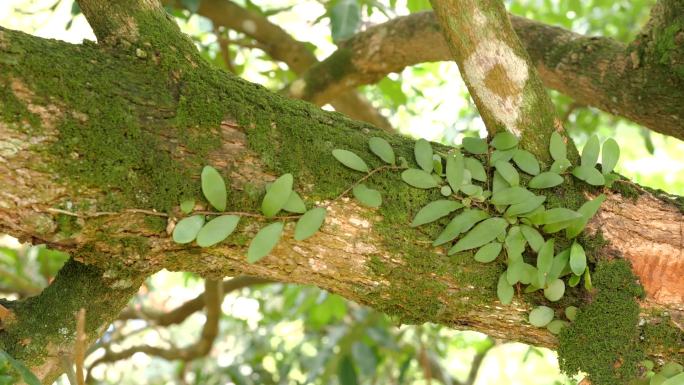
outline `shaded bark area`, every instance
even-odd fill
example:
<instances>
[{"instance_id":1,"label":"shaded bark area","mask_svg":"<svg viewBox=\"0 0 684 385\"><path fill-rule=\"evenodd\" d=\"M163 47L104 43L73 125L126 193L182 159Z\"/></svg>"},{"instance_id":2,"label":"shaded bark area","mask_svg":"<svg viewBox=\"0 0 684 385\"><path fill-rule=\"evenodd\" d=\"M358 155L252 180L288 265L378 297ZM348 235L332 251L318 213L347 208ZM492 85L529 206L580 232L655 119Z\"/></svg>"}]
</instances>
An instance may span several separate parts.
<instances>
[{"instance_id":1,"label":"shaded bark area","mask_svg":"<svg viewBox=\"0 0 684 385\"><path fill-rule=\"evenodd\" d=\"M510 14L511 24L536 67L545 86L570 96L582 105L594 106L612 114L624 117L662 134L684 139L684 79L682 75L682 55L684 44L681 23L670 18L654 18L658 28L647 27L646 32L628 46L609 38L586 36ZM451 55L432 11L397 18L361 32L341 45L340 50L307 71L302 77L306 82L306 87L299 91L302 98L319 104L324 103L340 92L360 85L376 83L391 72L401 72L405 67L425 62L451 60Z\"/></svg>"}]
</instances>

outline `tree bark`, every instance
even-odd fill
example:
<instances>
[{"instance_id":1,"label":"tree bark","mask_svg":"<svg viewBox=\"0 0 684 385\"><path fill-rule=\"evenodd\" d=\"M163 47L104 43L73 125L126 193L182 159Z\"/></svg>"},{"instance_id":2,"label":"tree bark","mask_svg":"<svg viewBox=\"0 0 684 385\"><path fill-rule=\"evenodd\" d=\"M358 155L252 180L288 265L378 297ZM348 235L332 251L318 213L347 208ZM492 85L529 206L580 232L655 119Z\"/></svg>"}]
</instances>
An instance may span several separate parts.
<instances>
[{"instance_id":1,"label":"tree bark","mask_svg":"<svg viewBox=\"0 0 684 385\"><path fill-rule=\"evenodd\" d=\"M0 230L27 241L70 252L73 259L54 283L39 296L24 302L5 303L15 318L0 333L0 346L29 365L47 385L60 371L55 352L69 351L74 338L74 311L87 305L87 334L94 339L125 304L143 278L161 269L195 272L210 279L243 274L287 282L313 284L393 315L404 323L433 322L485 332L498 338L554 347L558 340L545 329L533 328L526 321L527 309L543 301L540 295L517 295L513 306L503 306L496 301L495 284L503 265L474 263L470 255L447 258L443 249L430 247L430 239L440 230L436 225L421 232L407 227L415 212L438 193L414 190L403 184L396 173L378 173L367 182L383 191L383 207L375 211L335 197L360 176L342 166L329 154L334 147L354 150L373 166L380 165L367 149L367 138L380 135L394 144L397 154L411 160L413 142L296 100L289 100L209 66L198 57L190 41L181 37L176 28L153 3L133 2L142 7L128 17L106 19L109 27L95 30L102 45L73 45L0 29L0 181ZM293 172L297 189L309 202L330 203L325 224L317 235L299 243L292 238L292 223L273 253L256 264L245 262L246 244L263 222L244 217L236 235L217 246L205 249L173 243L165 228L179 216L176 202L197 190L199 172L206 163L218 168L230 183L229 210L256 212L265 183L281 173ZM674 203L639 190L635 201L613 192L592 225L604 230L608 253L631 260L648 293L642 304L644 326L660 323L681 329L684 295L679 278L684 274L682 250L682 213ZM650 354L681 358L682 351L651 345ZM581 292L568 295L570 301L583 301ZM558 190L567 199L577 192ZM640 249L632 247L637 238Z\"/></svg>"}]
</instances>

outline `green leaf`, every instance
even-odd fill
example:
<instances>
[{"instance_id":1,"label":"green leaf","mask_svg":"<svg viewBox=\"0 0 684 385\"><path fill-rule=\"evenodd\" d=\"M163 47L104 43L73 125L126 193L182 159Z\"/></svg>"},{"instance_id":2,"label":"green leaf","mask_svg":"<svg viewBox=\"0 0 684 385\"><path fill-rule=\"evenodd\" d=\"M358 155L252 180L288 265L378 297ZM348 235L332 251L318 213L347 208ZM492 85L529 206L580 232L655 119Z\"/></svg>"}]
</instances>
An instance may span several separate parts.
<instances>
[{"instance_id":1,"label":"green leaf","mask_svg":"<svg viewBox=\"0 0 684 385\"><path fill-rule=\"evenodd\" d=\"M562 160L558 160L554 161L549 170L549 171L557 173L562 173L572 166L571 162L567 159L560 159Z\"/></svg>"},{"instance_id":2,"label":"green leaf","mask_svg":"<svg viewBox=\"0 0 684 385\"><path fill-rule=\"evenodd\" d=\"M474 179L483 182L487 182L487 175L484 166L476 159L469 157L464 158L465 164L465 168L470 172L472 179Z\"/></svg>"},{"instance_id":3,"label":"green leaf","mask_svg":"<svg viewBox=\"0 0 684 385\"><path fill-rule=\"evenodd\" d=\"M188 217L181 220L177 223L174 229L172 237L175 243L184 244L192 242L194 240L204 224L206 218L202 215L193 215L195 216Z\"/></svg>"},{"instance_id":4,"label":"green leaf","mask_svg":"<svg viewBox=\"0 0 684 385\"><path fill-rule=\"evenodd\" d=\"M306 212L306 207L304 202L298 193L294 191L292 191L288 199L283 207L283 211L284 210L291 213L298 213L300 214Z\"/></svg>"},{"instance_id":5,"label":"green leaf","mask_svg":"<svg viewBox=\"0 0 684 385\"><path fill-rule=\"evenodd\" d=\"M493 173L492 184L492 193L494 194L506 188L510 187L510 186L506 180L496 171Z\"/></svg>"},{"instance_id":6,"label":"green leaf","mask_svg":"<svg viewBox=\"0 0 684 385\"><path fill-rule=\"evenodd\" d=\"M448 197L452 194L452 189L447 185L441 187L440 192L443 196Z\"/></svg>"},{"instance_id":7,"label":"green leaf","mask_svg":"<svg viewBox=\"0 0 684 385\"><path fill-rule=\"evenodd\" d=\"M519 169L531 175L537 175L540 171L540 167L539 163L534 155L526 150L518 149L513 156L513 160Z\"/></svg>"},{"instance_id":8,"label":"green leaf","mask_svg":"<svg viewBox=\"0 0 684 385\"><path fill-rule=\"evenodd\" d=\"M665 380L661 385L680 385L684 384L684 373L681 373L676 375Z\"/></svg>"},{"instance_id":9,"label":"green leaf","mask_svg":"<svg viewBox=\"0 0 684 385\"><path fill-rule=\"evenodd\" d=\"M224 211L226 207L227 195L226 186L224 180L216 169L210 166L205 166L202 171L201 176L201 185L202 191L205 197L210 204L219 211Z\"/></svg>"},{"instance_id":10,"label":"green leaf","mask_svg":"<svg viewBox=\"0 0 684 385\"><path fill-rule=\"evenodd\" d=\"M354 364L349 355L345 355L342 359L339 365L338 370L339 385L358 385L357 373Z\"/></svg>"},{"instance_id":11,"label":"green leaf","mask_svg":"<svg viewBox=\"0 0 684 385\"><path fill-rule=\"evenodd\" d=\"M599 140L596 135L592 135L588 140L584 147L582 151L581 160L581 166L586 166L592 168L595 166L598 160L600 148Z\"/></svg>"},{"instance_id":12,"label":"green leaf","mask_svg":"<svg viewBox=\"0 0 684 385\"><path fill-rule=\"evenodd\" d=\"M531 199L535 197L535 195L525 188L518 186L508 187L494 193L491 198L491 203L495 205L510 205L524 202Z\"/></svg>"},{"instance_id":13,"label":"green leaf","mask_svg":"<svg viewBox=\"0 0 684 385\"><path fill-rule=\"evenodd\" d=\"M536 215L533 221L539 224L550 224L571 221L580 218L581 214L569 209L560 207L558 208L553 208L540 213Z\"/></svg>"},{"instance_id":14,"label":"green leaf","mask_svg":"<svg viewBox=\"0 0 684 385\"><path fill-rule=\"evenodd\" d=\"M38 379L25 365L8 354L4 350L0 349L0 357L9 363L21 376L24 382L28 385L41 385L41 383Z\"/></svg>"},{"instance_id":15,"label":"green leaf","mask_svg":"<svg viewBox=\"0 0 684 385\"><path fill-rule=\"evenodd\" d=\"M557 186L563 183L564 180L563 177L553 172L544 172L536 176L531 179L528 184L528 187L536 189L541 189L553 187Z\"/></svg>"},{"instance_id":16,"label":"green leaf","mask_svg":"<svg viewBox=\"0 0 684 385\"><path fill-rule=\"evenodd\" d=\"M568 326L568 322L561 320L553 320L546 326L548 331L555 335L558 335L564 327Z\"/></svg>"},{"instance_id":17,"label":"green leaf","mask_svg":"<svg viewBox=\"0 0 684 385\"><path fill-rule=\"evenodd\" d=\"M460 187L462 192L469 196L482 196L483 192L483 190L481 186L470 184L465 184Z\"/></svg>"},{"instance_id":18,"label":"green leaf","mask_svg":"<svg viewBox=\"0 0 684 385\"><path fill-rule=\"evenodd\" d=\"M572 174L579 179L591 185L597 186L601 186L605 184L605 179L603 175L597 169L592 166L586 166L582 165L574 168L573 167Z\"/></svg>"},{"instance_id":19,"label":"green leaf","mask_svg":"<svg viewBox=\"0 0 684 385\"><path fill-rule=\"evenodd\" d=\"M568 282L568 286L573 287L575 287L579 282L581 278L581 276L577 275L572 275L569 280Z\"/></svg>"},{"instance_id":20,"label":"green leaf","mask_svg":"<svg viewBox=\"0 0 684 385\"><path fill-rule=\"evenodd\" d=\"M511 164L505 161L499 161L495 163L495 168L508 183L509 185L513 186L517 186L519 183L519 174Z\"/></svg>"},{"instance_id":21,"label":"green leaf","mask_svg":"<svg viewBox=\"0 0 684 385\"><path fill-rule=\"evenodd\" d=\"M414 155L417 163L424 171L428 173L432 172L433 168L433 150L431 144L427 140L423 139L418 139L415 144L414 149Z\"/></svg>"},{"instance_id":22,"label":"green leaf","mask_svg":"<svg viewBox=\"0 0 684 385\"><path fill-rule=\"evenodd\" d=\"M565 285L562 279L556 279L549 282L544 290L544 295L550 302L555 302L561 299L565 291Z\"/></svg>"},{"instance_id":23,"label":"green leaf","mask_svg":"<svg viewBox=\"0 0 684 385\"><path fill-rule=\"evenodd\" d=\"M550 323L553 319L554 315L554 310L546 306L538 306L531 311L529 315L529 321L533 326L538 327L543 327Z\"/></svg>"},{"instance_id":24,"label":"green leaf","mask_svg":"<svg viewBox=\"0 0 684 385\"><path fill-rule=\"evenodd\" d=\"M394 164L396 160L394 152L391 146L385 139L378 137L371 137L368 142L370 150L382 160L389 164Z\"/></svg>"},{"instance_id":25,"label":"green leaf","mask_svg":"<svg viewBox=\"0 0 684 385\"><path fill-rule=\"evenodd\" d=\"M472 154L480 155L487 153L487 145L486 141L480 138L470 137L465 137L462 141L462 145L465 150Z\"/></svg>"},{"instance_id":26,"label":"green leaf","mask_svg":"<svg viewBox=\"0 0 684 385\"><path fill-rule=\"evenodd\" d=\"M438 186L438 184L432 176L432 175L422 170L418 169L408 169L403 171L401 175L402 180L408 184L414 187L424 189L428 189L433 188ZM447 165L447 177L449 173L448 162Z\"/></svg>"},{"instance_id":27,"label":"green leaf","mask_svg":"<svg viewBox=\"0 0 684 385\"><path fill-rule=\"evenodd\" d=\"M334 43L348 38L355 34L357 30L361 25L361 8L356 0L339 0L336 5L332 8L330 13L331 27L331 33Z\"/></svg>"},{"instance_id":28,"label":"green leaf","mask_svg":"<svg viewBox=\"0 0 684 385\"><path fill-rule=\"evenodd\" d=\"M449 250L448 254L451 255L461 251L477 248L486 244L496 239L498 235L504 231L508 224L506 220L497 217L487 219L479 223L463 237Z\"/></svg>"},{"instance_id":29,"label":"green leaf","mask_svg":"<svg viewBox=\"0 0 684 385\"><path fill-rule=\"evenodd\" d=\"M235 229L241 217L234 215L222 215L206 223L197 234L196 241L199 247L210 247L226 239Z\"/></svg>"},{"instance_id":30,"label":"green leaf","mask_svg":"<svg viewBox=\"0 0 684 385\"><path fill-rule=\"evenodd\" d=\"M195 200L193 199L189 199L181 202L180 205L181 212L185 214L187 214L191 213L194 208L195 204Z\"/></svg>"},{"instance_id":31,"label":"green leaf","mask_svg":"<svg viewBox=\"0 0 684 385\"><path fill-rule=\"evenodd\" d=\"M508 231L505 238L505 244L508 255L509 260L516 259L522 259L522 254L524 251L526 245L526 241L523 235L519 226L512 226Z\"/></svg>"},{"instance_id":32,"label":"green leaf","mask_svg":"<svg viewBox=\"0 0 684 385\"><path fill-rule=\"evenodd\" d=\"M569 261L572 272L576 275L581 275L585 270L587 265L586 256L585 252L582 246L578 242L573 242L570 253L570 259Z\"/></svg>"},{"instance_id":33,"label":"green leaf","mask_svg":"<svg viewBox=\"0 0 684 385\"><path fill-rule=\"evenodd\" d=\"M488 213L479 209L467 209L452 219L442 232L433 243L433 246L439 246L456 238L460 234L467 231L477 223L489 217Z\"/></svg>"},{"instance_id":34,"label":"green leaf","mask_svg":"<svg viewBox=\"0 0 684 385\"><path fill-rule=\"evenodd\" d=\"M446 163L446 178L451 188L454 193L458 192L463 182L465 166L464 159L461 153L457 151L454 151L447 156Z\"/></svg>"},{"instance_id":35,"label":"green leaf","mask_svg":"<svg viewBox=\"0 0 684 385\"><path fill-rule=\"evenodd\" d=\"M352 191L355 198L362 204L369 207L376 208L381 206L382 202L382 197L379 191L369 188L364 184L359 184L354 187Z\"/></svg>"},{"instance_id":36,"label":"green leaf","mask_svg":"<svg viewBox=\"0 0 684 385\"><path fill-rule=\"evenodd\" d=\"M514 290L513 286L508 283L506 276L506 271L500 275L497 286L497 296L499 300L502 304L507 305L511 303L514 294Z\"/></svg>"},{"instance_id":37,"label":"green leaf","mask_svg":"<svg viewBox=\"0 0 684 385\"><path fill-rule=\"evenodd\" d=\"M519 142L517 137L507 131L503 131L496 134L492 140L490 144L497 150L506 150L516 146Z\"/></svg>"},{"instance_id":38,"label":"green leaf","mask_svg":"<svg viewBox=\"0 0 684 385\"><path fill-rule=\"evenodd\" d=\"M283 208L288 201L292 193L293 178L292 174L286 173L281 176L274 181L266 193L262 201L261 210L266 217L273 217Z\"/></svg>"},{"instance_id":39,"label":"green leaf","mask_svg":"<svg viewBox=\"0 0 684 385\"><path fill-rule=\"evenodd\" d=\"M488 263L494 261L500 253L502 249L502 244L498 242L491 242L480 248L477 252L474 257L475 260L482 263Z\"/></svg>"},{"instance_id":40,"label":"green leaf","mask_svg":"<svg viewBox=\"0 0 684 385\"><path fill-rule=\"evenodd\" d=\"M442 158L440 155L434 153L432 161L433 165L433 170L435 174L439 176L443 175L443 171Z\"/></svg>"},{"instance_id":41,"label":"green leaf","mask_svg":"<svg viewBox=\"0 0 684 385\"><path fill-rule=\"evenodd\" d=\"M350 151L341 149L336 149L331 152L335 158L344 165L354 170L362 172L367 172L370 170L364 160L354 153Z\"/></svg>"},{"instance_id":42,"label":"green leaf","mask_svg":"<svg viewBox=\"0 0 684 385\"><path fill-rule=\"evenodd\" d=\"M602 194L592 200L585 202L577 211L582 217L575 220L572 223L566 230L566 238L571 239L579 235L586 225L591 218L595 215L603 201L606 199L606 195Z\"/></svg>"},{"instance_id":43,"label":"green leaf","mask_svg":"<svg viewBox=\"0 0 684 385\"><path fill-rule=\"evenodd\" d=\"M250 263L255 263L269 254L276 245L280 239L284 226L284 222L274 222L261 229L255 236L249 246L247 256L247 261Z\"/></svg>"},{"instance_id":44,"label":"green leaf","mask_svg":"<svg viewBox=\"0 0 684 385\"><path fill-rule=\"evenodd\" d=\"M590 272L588 268L586 268L584 274L584 284L585 288L587 291L591 291L593 287L592 284Z\"/></svg>"},{"instance_id":45,"label":"green leaf","mask_svg":"<svg viewBox=\"0 0 684 385\"><path fill-rule=\"evenodd\" d=\"M514 217L523 214L529 213L533 211L542 205L546 199L546 196L533 196L522 202L511 205L506 211L505 214L508 217Z\"/></svg>"},{"instance_id":46,"label":"green leaf","mask_svg":"<svg viewBox=\"0 0 684 385\"><path fill-rule=\"evenodd\" d=\"M576 319L578 308L574 306L569 306L565 308L565 315L568 320L573 321Z\"/></svg>"},{"instance_id":47,"label":"green leaf","mask_svg":"<svg viewBox=\"0 0 684 385\"><path fill-rule=\"evenodd\" d=\"M427 204L427 205L420 209L414 218L411 227L415 227L432 222L447 215L456 210L464 206L459 202L451 200L437 200Z\"/></svg>"},{"instance_id":48,"label":"green leaf","mask_svg":"<svg viewBox=\"0 0 684 385\"><path fill-rule=\"evenodd\" d=\"M603 143L602 154L602 174L606 175L613 171L619 159L620 154L620 150L617 143L614 139L610 138Z\"/></svg>"},{"instance_id":49,"label":"green leaf","mask_svg":"<svg viewBox=\"0 0 684 385\"><path fill-rule=\"evenodd\" d=\"M320 228L324 222L327 213L326 209L322 207L318 207L310 210L300 217L296 225L294 235L294 240L301 241L307 239L316 233Z\"/></svg>"},{"instance_id":50,"label":"green leaf","mask_svg":"<svg viewBox=\"0 0 684 385\"><path fill-rule=\"evenodd\" d=\"M562 251L554 257L552 266L550 270L547 275L547 280L553 280L558 278L569 273L569 264L570 250L569 248Z\"/></svg>"},{"instance_id":51,"label":"green leaf","mask_svg":"<svg viewBox=\"0 0 684 385\"><path fill-rule=\"evenodd\" d=\"M562 137L559 133L554 131L551 135L549 150L552 157L555 161L559 161L566 160L567 156L566 146L565 142Z\"/></svg>"},{"instance_id":52,"label":"green leaf","mask_svg":"<svg viewBox=\"0 0 684 385\"><path fill-rule=\"evenodd\" d=\"M681 364L674 362L671 361L666 363L661 367L660 372L663 376L667 378L671 378L676 375L684 371L684 367Z\"/></svg>"},{"instance_id":53,"label":"green leaf","mask_svg":"<svg viewBox=\"0 0 684 385\"><path fill-rule=\"evenodd\" d=\"M496 150L492 152L489 160L489 164L493 166L494 165L498 162L500 161L507 162L511 160L516 151L515 147L514 149L499 151L501 150Z\"/></svg>"},{"instance_id":54,"label":"green leaf","mask_svg":"<svg viewBox=\"0 0 684 385\"><path fill-rule=\"evenodd\" d=\"M506 272L507 281L510 285L514 285L522 280L526 270L525 263L521 260L516 260L509 265Z\"/></svg>"},{"instance_id":55,"label":"green leaf","mask_svg":"<svg viewBox=\"0 0 684 385\"><path fill-rule=\"evenodd\" d=\"M541 234L534 228L530 226L526 225L520 225L521 232L524 237L527 241L532 249L536 252L538 252L544 244L544 240Z\"/></svg>"},{"instance_id":56,"label":"green leaf","mask_svg":"<svg viewBox=\"0 0 684 385\"><path fill-rule=\"evenodd\" d=\"M537 258L537 268L539 276L539 282L541 286L545 286L547 276L550 271L552 267L554 256L554 239L552 238L545 242L543 246L539 250Z\"/></svg>"}]
</instances>

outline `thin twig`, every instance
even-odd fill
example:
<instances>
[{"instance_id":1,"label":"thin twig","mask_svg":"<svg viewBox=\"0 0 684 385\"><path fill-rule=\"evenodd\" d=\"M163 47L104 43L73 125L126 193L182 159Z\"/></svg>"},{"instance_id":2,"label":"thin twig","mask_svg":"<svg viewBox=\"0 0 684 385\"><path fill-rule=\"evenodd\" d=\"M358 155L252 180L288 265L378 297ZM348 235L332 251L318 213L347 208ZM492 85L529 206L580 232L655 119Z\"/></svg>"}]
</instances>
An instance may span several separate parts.
<instances>
[{"instance_id":1,"label":"thin twig","mask_svg":"<svg viewBox=\"0 0 684 385\"><path fill-rule=\"evenodd\" d=\"M363 177L358 180L348 188L327 204L326 206L330 206L333 203L340 199L351 191L358 185L362 182L366 180L374 174L381 171L388 170L397 170L402 168L399 166L385 165L372 170Z\"/></svg>"}]
</instances>

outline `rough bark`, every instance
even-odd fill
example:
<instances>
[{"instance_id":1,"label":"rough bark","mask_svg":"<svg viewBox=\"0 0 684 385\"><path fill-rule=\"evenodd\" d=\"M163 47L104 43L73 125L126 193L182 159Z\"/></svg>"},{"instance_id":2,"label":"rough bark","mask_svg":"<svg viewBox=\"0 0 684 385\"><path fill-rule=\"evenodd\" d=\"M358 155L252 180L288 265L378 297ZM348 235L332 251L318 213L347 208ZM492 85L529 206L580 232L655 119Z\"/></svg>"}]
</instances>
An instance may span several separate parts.
<instances>
[{"instance_id":1,"label":"rough bark","mask_svg":"<svg viewBox=\"0 0 684 385\"><path fill-rule=\"evenodd\" d=\"M59 373L55 351L68 351L74 338L74 312L87 301L88 335L94 337L119 312L142 278L161 269L195 272L211 279L244 274L288 282L313 284L396 316L401 322L437 322L454 327L479 330L495 337L554 347L558 340L546 330L531 327L525 320L528 307L543 301L539 295L519 295L512 306L500 306L493 289L502 265L474 263L469 255L447 258L443 250L429 247L430 236L439 228L427 228L425 234L406 227L416 210L433 197L430 192L416 191L401 183L397 173L379 173L368 182L383 191L384 203L380 210L365 209L346 199L333 199L360 176L333 161L329 151L339 147L355 150L372 165L378 164L367 148L367 138L375 135L387 138L402 156L412 160L412 142L298 101L284 98L206 65L197 57L189 40L179 39L178 30L153 6L124 21L124 35L110 34L110 27L98 34L112 43L103 46L67 44L0 29L0 185L0 230L28 241L67 251L75 260L45 292L31 301L5 304L16 317L0 334L1 346L36 370L46 384ZM230 210L256 211L265 182L286 171L295 175L297 189L311 202L332 203L322 232L303 242L293 241L291 223L277 248L257 265L245 261L246 242L263 223L244 217L236 235L218 246L206 249L175 244L166 232L167 220L175 221L179 199L196 190L198 172L205 163L218 167L231 182ZM596 225L610 229L604 235L616 257L627 257L637 266L658 265L673 273L654 280L650 271L636 269L649 294L642 306L645 322L681 322L684 299L676 278L682 276L682 214L675 205L643 193L635 203L612 193ZM642 238L652 246L639 253L632 252L619 229L628 229L631 239ZM677 349L655 347L650 353L665 356L681 354ZM43 315L54 314L53 323L46 327ZM657 222L640 215L658 212ZM581 302L580 291L567 297ZM70 273L86 270L75 279Z\"/></svg>"},{"instance_id":2,"label":"rough bark","mask_svg":"<svg viewBox=\"0 0 684 385\"><path fill-rule=\"evenodd\" d=\"M672 17L653 16L651 24L659 28L648 27L633 43L627 45L606 37L586 36L510 14L510 20L517 35L525 47L545 86L569 96L582 105L593 106L615 115L624 117L662 134L684 139L684 79L682 75L682 54L684 43L681 22ZM342 44L337 52L308 70L303 76L306 86L296 88L301 98L320 104L346 89L377 82L391 72L400 72L408 66L426 62L451 60L451 55L433 12L425 12L397 18L367 29ZM659 5L653 12L660 15L663 6ZM668 15L678 14L672 10Z\"/></svg>"}]
</instances>

